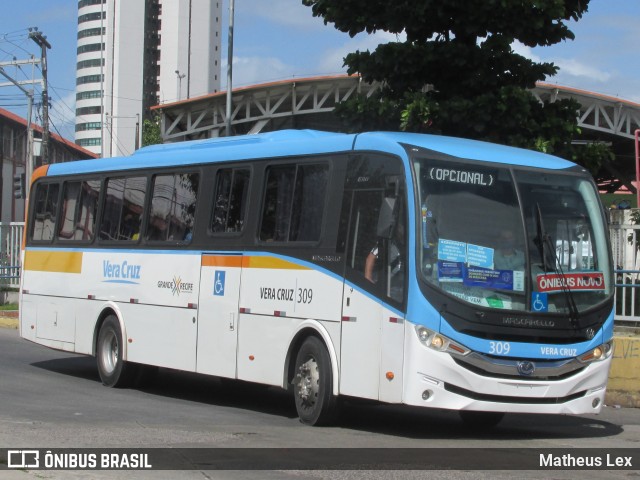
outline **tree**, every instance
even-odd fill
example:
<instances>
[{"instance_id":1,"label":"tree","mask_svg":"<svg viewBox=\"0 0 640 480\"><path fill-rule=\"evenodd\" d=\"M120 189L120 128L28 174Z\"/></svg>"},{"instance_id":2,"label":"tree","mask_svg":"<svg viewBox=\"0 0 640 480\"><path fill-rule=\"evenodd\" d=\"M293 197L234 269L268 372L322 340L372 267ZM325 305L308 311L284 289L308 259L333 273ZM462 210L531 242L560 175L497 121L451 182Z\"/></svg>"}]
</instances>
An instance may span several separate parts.
<instances>
[{"instance_id":1,"label":"tree","mask_svg":"<svg viewBox=\"0 0 640 480\"><path fill-rule=\"evenodd\" d=\"M514 52L512 46L516 40L529 47L551 45L575 37L566 24L571 20L579 20L588 8L589 0L315 0L302 0L303 4L312 8L313 14L351 36L364 32L386 31L397 35L398 41L380 45L373 51L349 53L344 60L350 74L360 74L365 82L379 82L382 88L372 97L356 96L341 105L335 110L353 130L386 129L436 133L480 139L575 157L570 141L578 131L576 115L579 105L575 100L561 100L542 104L530 91L536 83L556 74L559 68L551 63L537 63Z\"/></svg>"},{"instance_id":2,"label":"tree","mask_svg":"<svg viewBox=\"0 0 640 480\"><path fill-rule=\"evenodd\" d=\"M162 143L162 139L160 127L160 117L156 116L152 120L148 119L144 120L143 124L142 133L142 147L150 145L158 144Z\"/></svg>"}]
</instances>

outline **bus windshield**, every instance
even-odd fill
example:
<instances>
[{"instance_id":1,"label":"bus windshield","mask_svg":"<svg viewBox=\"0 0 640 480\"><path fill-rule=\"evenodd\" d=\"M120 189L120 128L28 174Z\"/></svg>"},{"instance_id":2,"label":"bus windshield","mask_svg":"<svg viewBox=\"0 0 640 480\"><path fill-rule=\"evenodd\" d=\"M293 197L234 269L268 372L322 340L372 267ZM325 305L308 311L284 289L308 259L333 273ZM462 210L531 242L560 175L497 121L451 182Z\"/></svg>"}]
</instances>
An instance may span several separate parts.
<instances>
[{"instance_id":1,"label":"bus windshield","mask_svg":"<svg viewBox=\"0 0 640 480\"><path fill-rule=\"evenodd\" d=\"M572 317L608 299L612 293L610 256L607 246L605 227L595 188L588 177L579 174L483 165L477 163L436 160L418 157L413 160L420 206L420 218L418 230L419 262L422 278L430 284L467 303L480 307L539 313L565 313Z\"/></svg>"}]
</instances>

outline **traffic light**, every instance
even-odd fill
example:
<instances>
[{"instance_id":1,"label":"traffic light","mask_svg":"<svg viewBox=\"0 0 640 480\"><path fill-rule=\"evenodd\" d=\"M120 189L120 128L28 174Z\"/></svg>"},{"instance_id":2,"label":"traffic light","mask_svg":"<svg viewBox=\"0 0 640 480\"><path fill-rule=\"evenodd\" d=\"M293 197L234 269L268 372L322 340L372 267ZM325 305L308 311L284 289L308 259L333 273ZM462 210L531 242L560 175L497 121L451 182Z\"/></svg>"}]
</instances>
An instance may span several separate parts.
<instances>
[{"instance_id":1,"label":"traffic light","mask_svg":"<svg viewBox=\"0 0 640 480\"><path fill-rule=\"evenodd\" d=\"M20 174L16 174L13 178L13 182L14 198L19 199L24 199L26 191L25 186L25 172Z\"/></svg>"}]
</instances>

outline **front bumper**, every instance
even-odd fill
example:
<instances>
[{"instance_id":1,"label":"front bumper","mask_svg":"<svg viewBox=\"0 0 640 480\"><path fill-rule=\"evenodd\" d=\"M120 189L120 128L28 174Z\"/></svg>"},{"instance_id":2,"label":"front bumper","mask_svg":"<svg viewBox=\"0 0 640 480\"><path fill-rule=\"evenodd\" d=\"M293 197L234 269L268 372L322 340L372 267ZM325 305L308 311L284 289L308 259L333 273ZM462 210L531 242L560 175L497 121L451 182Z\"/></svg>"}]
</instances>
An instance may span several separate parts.
<instances>
[{"instance_id":1,"label":"front bumper","mask_svg":"<svg viewBox=\"0 0 640 480\"><path fill-rule=\"evenodd\" d=\"M403 402L409 405L448 409L502 412L575 414L598 413L603 405L611 361L611 357L556 376L533 377L508 375L484 370L468 363L455 360L451 354L432 350L420 343L411 324L405 330L405 356Z\"/></svg>"}]
</instances>

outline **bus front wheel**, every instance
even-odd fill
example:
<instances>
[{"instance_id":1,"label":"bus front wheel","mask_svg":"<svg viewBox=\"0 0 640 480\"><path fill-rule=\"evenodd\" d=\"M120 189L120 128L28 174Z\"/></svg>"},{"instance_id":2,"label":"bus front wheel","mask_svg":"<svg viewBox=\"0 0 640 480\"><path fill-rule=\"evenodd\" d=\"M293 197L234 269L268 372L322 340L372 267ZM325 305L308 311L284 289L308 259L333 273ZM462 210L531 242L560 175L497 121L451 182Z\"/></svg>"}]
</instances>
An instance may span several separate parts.
<instances>
[{"instance_id":1,"label":"bus front wheel","mask_svg":"<svg viewBox=\"0 0 640 480\"><path fill-rule=\"evenodd\" d=\"M100 377L103 384L109 387L124 387L129 385L134 375L133 371L135 366L124 361L123 356L123 337L119 322L115 315L111 315L106 318L101 327L98 336L96 352L97 364Z\"/></svg>"},{"instance_id":2,"label":"bus front wheel","mask_svg":"<svg viewBox=\"0 0 640 480\"><path fill-rule=\"evenodd\" d=\"M316 337L311 336L304 341L297 354L295 366L295 376L293 382L295 401L297 412L302 423L309 425L325 425L330 423L334 420L337 413L337 397L333 395L332 390L333 381L331 363L328 351L321 340Z\"/></svg>"}]
</instances>

